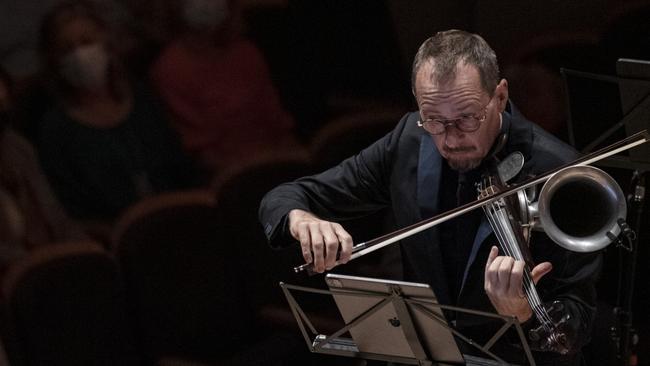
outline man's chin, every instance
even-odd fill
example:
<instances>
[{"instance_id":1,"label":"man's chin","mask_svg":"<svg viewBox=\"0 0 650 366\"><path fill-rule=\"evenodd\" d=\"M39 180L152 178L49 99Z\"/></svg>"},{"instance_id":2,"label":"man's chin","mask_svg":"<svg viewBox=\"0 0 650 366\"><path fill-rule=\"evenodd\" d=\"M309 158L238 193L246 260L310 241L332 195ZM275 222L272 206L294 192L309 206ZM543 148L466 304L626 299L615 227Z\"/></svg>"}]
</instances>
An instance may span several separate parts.
<instances>
[{"instance_id":1,"label":"man's chin","mask_svg":"<svg viewBox=\"0 0 650 366\"><path fill-rule=\"evenodd\" d=\"M481 163L481 159L448 159L448 163L451 168L462 173L472 170L478 167Z\"/></svg>"}]
</instances>

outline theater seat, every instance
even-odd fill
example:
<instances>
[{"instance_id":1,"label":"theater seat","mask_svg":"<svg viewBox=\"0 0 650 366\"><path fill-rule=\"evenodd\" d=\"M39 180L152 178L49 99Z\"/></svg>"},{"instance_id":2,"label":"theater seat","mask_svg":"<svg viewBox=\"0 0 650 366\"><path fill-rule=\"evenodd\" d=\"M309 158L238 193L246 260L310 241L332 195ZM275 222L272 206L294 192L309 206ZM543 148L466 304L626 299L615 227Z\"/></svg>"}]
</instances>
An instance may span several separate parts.
<instances>
[{"instance_id":1,"label":"theater seat","mask_svg":"<svg viewBox=\"0 0 650 366\"><path fill-rule=\"evenodd\" d=\"M238 280L232 277L233 269L238 265L230 260L227 253L228 243L223 240L216 213L217 207L212 192L205 190L172 192L146 198L126 210L117 221L112 240L113 250L123 270L129 303L129 309L136 326L136 333L148 364L155 364L164 359L179 359L196 362L214 362L235 352L246 342L249 325L245 303L241 299Z\"/></svg>"},{"instance_id":2,"label":"theater seat","mask_svg":"<svg viewBox=\"0 0 650 366\"><path fill-rule=\"evenodd\" d=\"M4 279L2 288L5 304L3 316L5 321L4 334L8 356L12 365L139 365L139 357L131 327L127 318L123 285L115 260L97 244L92 242L76 242L40 247L10 268Z\"/></svg>"}]
</instances>

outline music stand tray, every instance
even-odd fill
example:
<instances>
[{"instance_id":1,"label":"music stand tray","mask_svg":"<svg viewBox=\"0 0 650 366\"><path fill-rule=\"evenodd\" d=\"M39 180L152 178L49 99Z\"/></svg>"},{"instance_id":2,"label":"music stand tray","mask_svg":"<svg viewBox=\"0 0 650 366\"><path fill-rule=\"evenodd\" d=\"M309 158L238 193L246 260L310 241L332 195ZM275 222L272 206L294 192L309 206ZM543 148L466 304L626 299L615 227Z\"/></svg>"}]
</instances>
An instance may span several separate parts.
<instances>
[{"instance_id":1,"label":"music stand tray","mask_svg":"<svg viewBox=\"0 0 650 366\"><path fill-rule=\"evenodd\" d=\"M489 350L510 328L514 327L530 365L536 364L517 318L439 304L431 288L425 284L333 274L328 274L325 278L329 291L281 283L280 284L307 345L311 352L416 365L471 365L478 366L509 365ZM292 290L332 296L345 323L343 327L328 336L317 331L293 295ZM445 319L442 309L503 320L503 326L483 345L468 338L449 325ZM479 350L490 359L461 354L454 337L460 339Z\"/></svg>"}]
</instances>

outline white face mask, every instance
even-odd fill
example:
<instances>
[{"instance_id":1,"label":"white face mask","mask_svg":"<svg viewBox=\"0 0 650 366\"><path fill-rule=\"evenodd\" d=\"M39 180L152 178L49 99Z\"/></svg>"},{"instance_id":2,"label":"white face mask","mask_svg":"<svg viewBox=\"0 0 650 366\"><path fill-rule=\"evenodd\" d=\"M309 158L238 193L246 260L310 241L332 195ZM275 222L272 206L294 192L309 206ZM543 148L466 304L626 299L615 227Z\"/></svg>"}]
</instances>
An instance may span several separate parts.
<instances>
[{"instance_id":1,"label":"white face mask","mask_svg":"<svg viewBox=\"0 0 650 366\"><path fill-rule=\"evenodd\" d=\"M102 43L95 43L76 48L63 57L60 63L60 72L63 78L73 86L81 89L90 90L99 88L105 85L108 77L107 72L109 61L109 55Z\"/></svg>"},{"instance_id":2,"label":"white face mask","mask_svg":"<svg viewBox=\"0 0 650 366\"><path fill-rule=\"evenodd\" d=\"M183 17L187 26L193 29L200 30L211 30L221 25L227 18L229 14L228 4L226 0L185 0L183 8Z\"/></svg>"}]
</instances>

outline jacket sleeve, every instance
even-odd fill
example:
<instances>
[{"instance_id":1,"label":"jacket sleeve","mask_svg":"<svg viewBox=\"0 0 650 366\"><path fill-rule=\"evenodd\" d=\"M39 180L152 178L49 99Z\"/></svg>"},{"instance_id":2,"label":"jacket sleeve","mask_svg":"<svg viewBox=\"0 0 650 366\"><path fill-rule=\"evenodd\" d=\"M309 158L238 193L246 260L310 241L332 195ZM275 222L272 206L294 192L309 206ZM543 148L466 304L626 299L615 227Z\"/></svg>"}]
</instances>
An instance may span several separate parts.
<instances>
[{"instance_id":1,"label":"jacket sleeve","mask_svg":"<svg viewBox=\"0 0 650 366\"><path fill-rule=\"evenodd\" d=\"M345 160L335 167L315 175L301 178L295 181L283 184L268 192L262 200L259 210L259 218L271 246L276 248L284 246L293 241L287 229L287 214L293 209L301 209L311 212L324 219L337 222L356 218L373 213L389 205L390 201L389 184L393 160L399 138L406 124L407 116L404 116L394 130L359 153Z\"/></svg>"}]
</instances>

